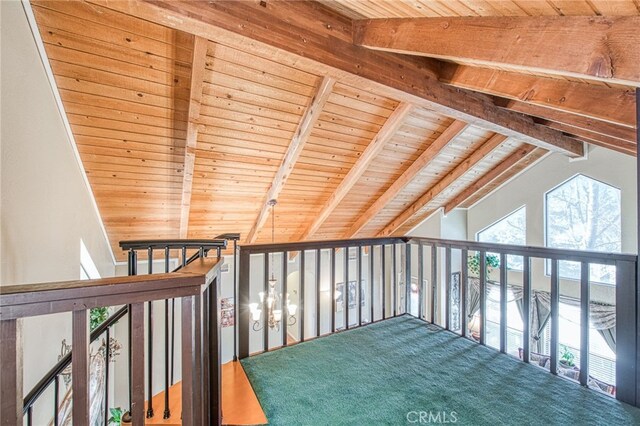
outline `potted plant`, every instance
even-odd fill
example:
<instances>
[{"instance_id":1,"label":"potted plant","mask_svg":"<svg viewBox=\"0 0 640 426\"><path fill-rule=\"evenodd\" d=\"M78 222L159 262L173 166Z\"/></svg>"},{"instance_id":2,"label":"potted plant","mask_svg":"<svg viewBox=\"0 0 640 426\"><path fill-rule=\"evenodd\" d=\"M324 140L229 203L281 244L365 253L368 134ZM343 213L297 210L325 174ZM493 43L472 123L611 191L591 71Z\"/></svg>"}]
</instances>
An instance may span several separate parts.
<instances>
[{"instance_id":1,"label":"potted plant","mask_svg":"<svg viewBox=\"0 0 640 426\"><path fill-rule=\"evenodd\" d=\"M565 345L560 345L561 354L560 359L560 363L563 367L568 368L573 368L575 365L575 356L571 350Z\"/></svg>"},{"instance_id":2,"label":"potted plant","mask_svg":"<svg viewBox=\"0 0 640 426\"><path fill-rule=\"evenodd\" d=\"M108 420L108 425L114 424L119 426L121 423L122 419L123 411L121 407L117 407L113 408L109 409L110 416Z\"/></svg>"},{"instance_id":3,"label":"potted plant","mask_svg":"<svg viewBox=\"0 0 640 426\"><path fill-rule=\"evenodd\" d=\"M475 255L469 256L468 261L468 268L470 276L479 277L480 275L480 253L475 253ZM500 268L500 259L498 255L488 253L485 257L486 271L488 276L494 268Z\"/></svg>"}]
</instances>

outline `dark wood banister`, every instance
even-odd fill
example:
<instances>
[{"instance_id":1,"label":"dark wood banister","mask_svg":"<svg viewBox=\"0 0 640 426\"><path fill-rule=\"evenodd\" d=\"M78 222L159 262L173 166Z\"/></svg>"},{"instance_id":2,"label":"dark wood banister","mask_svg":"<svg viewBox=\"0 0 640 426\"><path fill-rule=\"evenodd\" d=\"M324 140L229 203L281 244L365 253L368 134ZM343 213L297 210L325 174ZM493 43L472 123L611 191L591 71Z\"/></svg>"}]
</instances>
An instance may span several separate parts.
<instances>
[{"instance_id":1,"label":"dark wood banister","mask_svg":"<svg viewBox=\"0 0 640 426\"><path fill-rule=\"evenodd\" d=\"M86 343L84 347L74 344L74 354L72 358L72 370L88 374L88 346L89 336L87 318L88 310L95 307L129 304L133 308L134 328L136 334L134 367L144 358L143 309L143 302L173 298L182 298L183 336L182 346L183 356L183 420L190 424L201 424L210 417L212 425L220 421L219 403L215 404L219 413L211 413L204 407L211 407L210 401L205 401L202 394L219 398L219 392L209 388L216 386L219 390L219 375L213 370L208 372L218 383L206 383L201 374L204 361L199 357L213 358L219 364L219 354L210 353L217 343L219 350L219 331L211 330L216 342L210 341L201 324L203 304L216 309L219 289L217 284L211 288L211 284L219 278L221 260L216 258L200 258L178 271L173 273L22 285L0 286L0 342L3 370L0 381L1 396L1 408L0 425L22 424L23 407L22 394L21 318L65 312L73 312L74 326L73 339ZM71 378L76 402L73 409L75 418L88 420L88 386L82 377ZM144 422L144 371L139 369L134 375L134 422ZM216 315L205 315L211 324L205 324L205 328L218 327ZM200 345L201 338L207 345Z\"/></svg>"},{"instance_id":2,"label":"dark wood banister","mask_svg":"<svg viewBox=\"0 0 640 426\"><path fill-rule=\"evenodd\" d=\"M431 320L436 317L436 308L440 309L438 316L444 316L444 328L449 328L452 250L460 250L462 255L461 282L466 282L468 253L479 253L480 316L485 319L486 303L485 283L488 273L485 258L490 253L498 253L504 265L507 255L522 256L525 264L523 272L523 290L529 300L532 286L530 262L534 259L547 259L551 266L550 283L550 293L552 297L551 320L557 327L559 313L558 298L560 285L559 264L564 261L580 262L583 273L579 280L582 294L588 294L590 283L588 273L590 264L614 265L616 269L615 278L616 320L625 327L617 327L616 394L617 399L640 406L640 314L640 294L637 276L638 255L633 254L609 253L514 245L406 236L347 240L326 240L285 243L241 245L239 249L239 347L238 354L240 359L277 348L270 346L268 336L262 339L262 348L250 348L249 339L251 316L249 309L251 287L250 280L251 274L250 261L251 255L267 255L272 253L295 254L306 252L319 257L322 250L329 250L332 254L330 280L331 292L335 290L336 280L334 268L336 252L346 248L369 248L380 247L378 282L382 282L376 302L381 309L381 319L397 315L396 308L402 309L405 313L409 311L409 286L405 286L405 307L397 307L395 284L395 273L390 274L391 284L385 273L385 247L392 249L390 267L396 267L397 258L394 254L396 247L405 248L405 282L409 282L411 268L417 267L419 277L419 299L424 303L424 294L430 293ZM429 256L431 263L430 289L424 288L423 283L425 266L423 256L425 246L430 248ZM556 326L552 331L551 365L557 366L558 356L558 331ZM335 328L335 300L332 292L333 306L329 314L332 326L329 333L340 331ZM506 323L501 320L501 351L506 349ZM588 319L588 297L581 296L581 314ZM500 270L501 293L506 293L507 270ZM524 329L525 351L524 360L528 362L529 349L528 326ZM411 246L418 246L418 265L411 264ZM480 344L486 344L484 319L480 327ZM444 277L440 279L439 259L443 254L445 267ZM588 353L588 337L581 340L581 352ZM445 292L446 303L434 302L440 292ZM355 259L357 270L362 266L361 249ZM388 301L385 290L388 286L394 295ZM501 315L506 318L506 303L501 303ZM587 375L583 374L581 384L587 387ZM369 298L372 307L374 290L371 286ZM528 318L529 302L522 305ZM385 309L389 303L393 309L387 316ZM319 286L315 284L316 297L320 299ZM304 300L300 299L299 311L303 311ZM376 322L372 311L368 323ZM588 329L585 325L580 332L587 335ZM462 327L466 327L466 317L462 316ZM351 326L346 320L342 329L347 329ZM551 373L557 373L552 366ZM419 311L421 320L424 313ZM466 328L461 335L466 336ZM347 282L346 273L343 281ZM316 336L321 335L316 329Z\"/></svg>"}]
</instances>

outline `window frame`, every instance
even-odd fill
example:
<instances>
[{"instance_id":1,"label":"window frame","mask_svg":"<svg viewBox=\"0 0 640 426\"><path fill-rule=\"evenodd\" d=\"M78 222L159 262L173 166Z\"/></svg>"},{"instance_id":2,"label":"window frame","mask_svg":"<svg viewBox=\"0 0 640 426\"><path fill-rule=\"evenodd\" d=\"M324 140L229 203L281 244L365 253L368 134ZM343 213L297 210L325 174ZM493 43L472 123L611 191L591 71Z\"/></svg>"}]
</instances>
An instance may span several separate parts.
<instances>
[{"instance_id":1,"label":"window frame","mask_svg":"<svg viewBox=\"0 0 640 426\"><path fill-rule=\"evenodd\" d=\"M574 179L581 176L604 185L605 185L618 191L620 196L620 215L622 215L622 189L617 186L596 178L584 173L575 173L575 174L556 185L543 193L543 228L544 246L547 248L557 248L563 250L563 248L553 247L549 246L549 236L548 205L548 195ZM551 268L550 261L547 259L544 263L544 274L547 278L551 276ZM613 283L598 281L590 278L590 282L606 286L615 287L617 283L613 282ZM575 282L580 281L580 276L578 278L560 275L559 278L562 280L574 281ZM621 221L620 232L621 251L617 253L622 253L622 223ZM609 253L611 252L602 251L598 253ZM578 250L583 250L588 251L588 249L575 249Z\"/></svg>"},{"instance_id":2,"label":"window frame","mask_svg":"<svg viewBox=\"0 0 640 426\"><path fill-rule=\"evenodd\" d=\"M478 242L483 242L480 239L480 234L486 231L490 228L505 220L511 216L515 214L521 210L524 210L525 221L524 238L524 242L521 246L526 246L527 242L527 232L528 228L527 223L527 204L523 204L505 215L501 216L501 217L490 224L479 230L475 234L475 240ZM507 256L507 270L517 271L522 272L524 268L517 268L510 267L510 263ZM497 244L504 244L502 243L494 243Z\"/></svg>"}]
</instances>

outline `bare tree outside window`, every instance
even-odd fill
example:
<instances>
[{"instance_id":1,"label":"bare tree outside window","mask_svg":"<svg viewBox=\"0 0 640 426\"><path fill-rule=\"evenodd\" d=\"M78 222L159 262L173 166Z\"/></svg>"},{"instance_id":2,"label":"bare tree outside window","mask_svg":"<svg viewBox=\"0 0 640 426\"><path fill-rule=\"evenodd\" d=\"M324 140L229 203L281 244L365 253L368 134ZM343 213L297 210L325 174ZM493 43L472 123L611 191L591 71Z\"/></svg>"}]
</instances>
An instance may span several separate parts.
<instances>
[{"instance_id":1,"label":"bare tree outside window","mask_svg":"<svg viewBox=\"0 0 640 426\"><path fill-rule=\"evenodd\" d=\"M526 207L523 206L514 212L506 216L478 233L477 236L478 241L484 242L519 245L526 245ZM523 270L523 260L521 256L507 255L507 268L513 270Z\"/></svg>"},{"instance_id":2,"label":"bare tree outside window","mask_svg":"<svg viewBox=\"0 0 640 426\"><path fill-rule=\"evenodd\" d=\"M621 252L621 194L620 190L604 183L582 175L577 175L546 194L546 243L547 247L605 252ZM590 281L615 284L615 267L603 265L591 265L590 272ZM561 262L559 266L560 277L572 279L580 279L580 265L575 262Z\"/></svg>"}]
</instances>

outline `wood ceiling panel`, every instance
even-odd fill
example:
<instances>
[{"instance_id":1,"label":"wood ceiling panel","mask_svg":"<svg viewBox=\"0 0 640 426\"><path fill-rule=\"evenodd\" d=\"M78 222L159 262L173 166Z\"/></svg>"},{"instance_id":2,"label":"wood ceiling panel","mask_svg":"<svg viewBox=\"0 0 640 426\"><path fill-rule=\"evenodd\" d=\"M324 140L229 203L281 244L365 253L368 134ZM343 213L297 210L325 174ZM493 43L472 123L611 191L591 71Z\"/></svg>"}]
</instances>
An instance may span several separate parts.
<instances>
[{"instance_id":1,"label":"wood ceiling panel","mask_svg":"<svg viewBox=\"0 0 640 426\"><path fill-rule=\"evenodd\" d=\"M344 238L347 231L354 223L398 178L411 164L441 133L453 121L432 112L416 108L405 120L394 136L385 146L379 155L373 160L368 168L319 230L317 235L327 238ZM407 140L406 135L411 135L411 141ZM419 188L424 184L418 183Z\"/></svg>"},{"instance_id":2,"label":"wood ceiling panel","mask_svg":"<svg viewBox=\"0 0 640 426\"><path fill-rule=\"evenodd\" d=\"M468 16L592 16L600 15L607 16L631 16L640 14L640 6L633 0L550 0L546 1L538 0L396 0L392 1L384 0L318 0L322 3L354 19L371 18L445 17Z\"/></svg>"},{"instance_id":3,"label":"wood ceiling panel","mask_svg":"<svg viewBox=\"0 0 640 426\"><path fill-rule=\"evenodd\" d=\"M221 227L216 228L216 232L239 232L245 236L252 226L264 201L264 194L268 191L303 114L310 102L319 78L283 64L276 64L266 59L217 44L209 43L204 80L202 104L198 121L199 129L189 221L188 237L201 236L212 229L206 223L219 223ZM324 154L320 152L315 155L321 159ZM238 203L237 197L240 193L243 199ZM267 65L266 70L255 67Z\"/></svg>"},{"instance_id":4,"label":"wood ceiling panel","mask_svg":"<svg viewBox=\"0 0 640 426\"><path fill-rule=\"evenodd\" d=\"M256 44L237 44L229 40L201 41L200 68L192 69L194 38L187 34L108 9L79 2L33 2L34 11L74 137L117 258L125 259L116 243L125 238L176 238L180 231L184 200L183 189L192 167L185 167L185 157L193 156L193 174L188 221L188 237L209 238L224 232L248 233L258 218L275 177L321 82L327 80L317 67L293 54ZM355 80L332 82L308 138L279 195L276 210L277 241L298 240L353 169L402 103L372 90L372 84ZM452 119L423 108L413 108L367 167L320 227L314 238L341 238L361 213L365 212L421 155L452 123ZM571 2L555 1L544 7L477 1L432 1L428 0L344 2L328 2L356 16L440 16L571 13ZM360 235L373 236L481 145L492 134L470 126L456 137L361 230ZM441 206L513 152L519 145L508 142L478 163L424 206L423 211ZM270 215L257 234L257 243L271 240ZM189 135L197 134L195 148L184 144ZM194 98L200 92L198 113L192 114ZM344 38L349 34L340 30L332 36ZM627 3L618 13L631 13ZM202 79L190 80L201 71ZM300 20L312 20L313 16L301 16Z\"/></svg>"},{"instance_id":5,"label":"wood ceiling panel","mask_svg":"<svg viewBox=\"0 0 640 426\"><path fill-rule=\"evenodd\" d=\"M276 216L283 220L296 220L297 226L291 227L292 233L281 238L296 240L339 184L360 157L370 142L377 134L398 104L396 101L350 86L338 83L334 88L316 125L279 199L279 204L276 208ZM278 208L280 204L291 209L298 205L296 213L288 216L280 216ZM270 239L269 231L262 231L258 236L258 241ZM299 206L302 199L310 207L301 211ZM323 237L322 230L315 238ZM315 169L323 172L316 174Z\"/></svg>"},{"instance_id":6,"label":"wood ceiling panel","mask_svg":"<svg viewBox=\"0 0 640 426\"><path fill-rule=\"evenodd\" d=\"M80 2L33 2L34 14L38 23L47 54L81 158L117 259L126 258L116 243L128 235L150 238L160 235L175 237L175 222L179 217L180 205L179 190L181 186L184 161L184 141L186 134L186 110L189 97L192 36L174 30Z\"/></svg>"},{"instance_id":7,"label":"wood ceiling panel","mask_svg":"<svg viewBox=\"0 0 640 426\"><path fill-rule=\"evenodd\" d=\"M40 28L47 27L46 33L50 36L62 32L73 37L85 46L82 50L88 50L93 43L101 43L109 49L113 46L134 51L128 58L133 59L135 55L152 56L171 59L175 63L180 63L188 67L191 62L191 50L185 46L191 45L192 36L134 18L127 28L113 28L118 24L117 20L109 19L110 10L103 8L96 8L81 2L71 2L31 1L36 19ZM118 13L118 19L128 19L127 15ZM81 11L82 8L93 8L93 11ZM154 34L155 30L161 31L164 35ZM64 9L66 13L60 13L59 9ZM55 41L56 45L60 43L59 39ZM78 49L77 45L69 47ZM111 52L107 57L113 57Z\"/></svg>"},{"instance_id":8,"label":"wood ceiling panel","mask_svg":"<svg viewBox=\"0 0 640 426\"><path fill-rule=\"evenodd\" d=\"M420 172L416 176L404 189L361 229L357 236L370 235L377 235L386 225L403 212L424 193L432 187L450 171L477 149L490 137L492 133L473 127L468 127L438 152L437 156ZM435 133L432 138L438 137Z\"/></svg>"}]
</instances>

